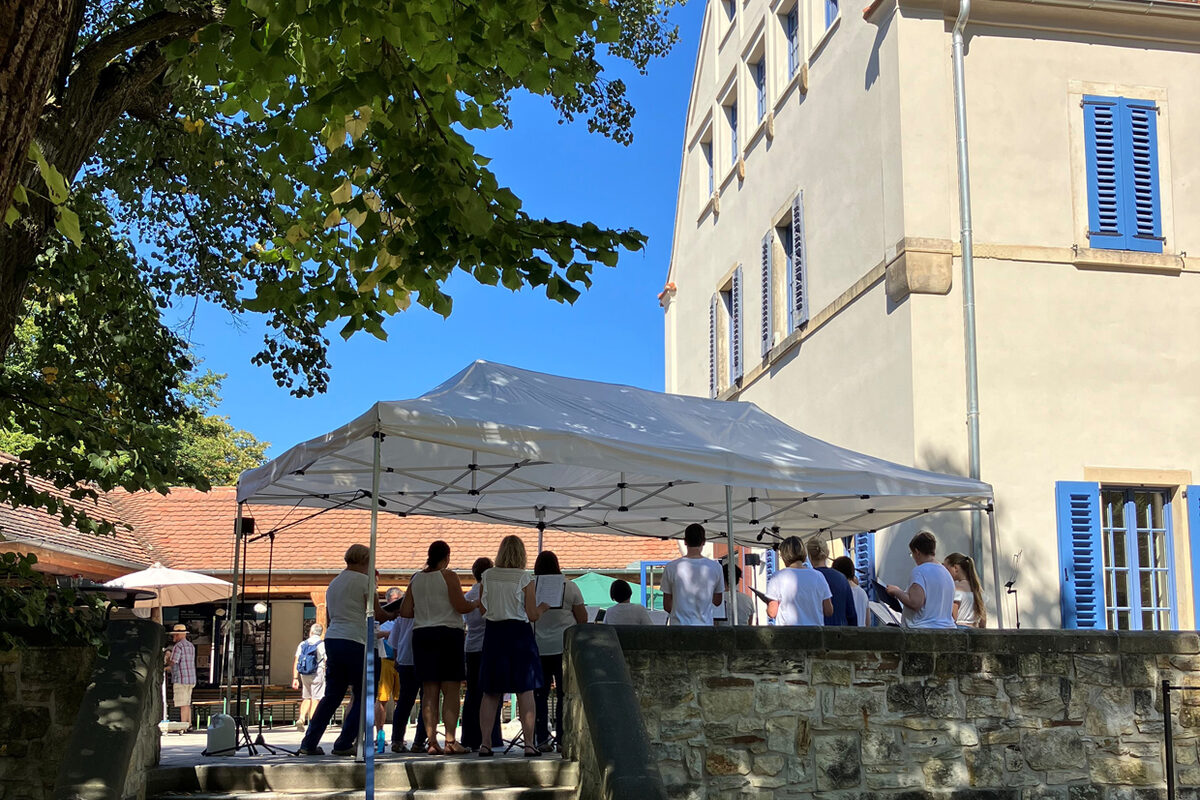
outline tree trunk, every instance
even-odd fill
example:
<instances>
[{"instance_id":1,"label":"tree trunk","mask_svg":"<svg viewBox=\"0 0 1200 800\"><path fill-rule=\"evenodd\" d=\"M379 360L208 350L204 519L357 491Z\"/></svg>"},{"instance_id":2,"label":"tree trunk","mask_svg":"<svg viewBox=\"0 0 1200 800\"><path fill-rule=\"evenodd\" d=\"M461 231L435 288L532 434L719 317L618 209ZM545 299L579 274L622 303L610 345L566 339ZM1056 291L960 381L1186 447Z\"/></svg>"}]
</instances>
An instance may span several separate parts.
<instances>
[{"instance_id":1,"label":"tree trunk","mask_svg":"<svg viewBox=\"0 0 1200 800\"><path fill-rule=\"evenodd\" d=\"M75 0L0 0L0 129L3 133L0 137L0 220L8 208L26 162L26 156L49 92L62 62L65 44L74 30Z\"/></svg>"}]
</instances>

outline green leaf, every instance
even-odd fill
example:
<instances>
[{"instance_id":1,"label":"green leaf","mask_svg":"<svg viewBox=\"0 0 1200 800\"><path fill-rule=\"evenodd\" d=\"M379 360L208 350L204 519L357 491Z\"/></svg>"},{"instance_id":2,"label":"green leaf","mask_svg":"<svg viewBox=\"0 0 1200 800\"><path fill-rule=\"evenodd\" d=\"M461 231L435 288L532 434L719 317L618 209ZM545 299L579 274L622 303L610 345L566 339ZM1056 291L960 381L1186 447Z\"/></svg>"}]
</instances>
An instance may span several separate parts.
<instances>
[{"instance_id":1,"label":"green leaf","mask_svg":"<svg viewBox=\"0 0 1200 800\"><path fill-rule=\"evenodd\" d=\"M81 246L82 240L82 236L79 218L75 212L65 207L58 207L55 226L58 231L65 236L77 247Z\"/></svg>"}]
</instances>

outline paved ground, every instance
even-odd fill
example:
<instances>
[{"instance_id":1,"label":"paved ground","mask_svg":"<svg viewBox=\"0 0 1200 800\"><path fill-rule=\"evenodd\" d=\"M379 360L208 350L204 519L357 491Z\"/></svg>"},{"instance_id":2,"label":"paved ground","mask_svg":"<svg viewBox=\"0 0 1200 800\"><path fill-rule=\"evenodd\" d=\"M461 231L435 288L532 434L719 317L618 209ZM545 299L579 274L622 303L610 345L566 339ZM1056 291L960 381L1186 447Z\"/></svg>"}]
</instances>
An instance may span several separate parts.
<instances>
[{"instance_id":1,"label":"paved ground","mask_svg":"<svg viewBox=\"0 0 1200 800\"><path fill-rule=\"evenodd\" d=\"M319 757L296 757L283 752L274 755L259 746L257 756L251 756L244 747L234 755L211 757L202 755L207 743L207 733L203 730L181 734L170 733L162 736L161 767L172 767L203 765L233 765L247 763L248 759L265 764L291 761L320 762L351 762L350 757L336 757L329 754L338 730L338 726L330 726L321 744L327 755ZM263 739L267 744L293 751L299 748L303 734L294 728L281 726L273 730L263 728ZM385 754L376 756L380 760L440 760L448 758L478 758L474 753L464 756L429 756L425 754L394 754L389 749ZM513 721L502 728L504 738L509 739L519 732L519 725ZM523 749L518 744L505 757L502 751L496 751L496 757L523 758ZM251 739L257 739L258 729L252 726L250 730ZM558 754L546 754L543 758L559 758ZM412 727L408 731L411 743Z\"/></svg>"}]
</instances>

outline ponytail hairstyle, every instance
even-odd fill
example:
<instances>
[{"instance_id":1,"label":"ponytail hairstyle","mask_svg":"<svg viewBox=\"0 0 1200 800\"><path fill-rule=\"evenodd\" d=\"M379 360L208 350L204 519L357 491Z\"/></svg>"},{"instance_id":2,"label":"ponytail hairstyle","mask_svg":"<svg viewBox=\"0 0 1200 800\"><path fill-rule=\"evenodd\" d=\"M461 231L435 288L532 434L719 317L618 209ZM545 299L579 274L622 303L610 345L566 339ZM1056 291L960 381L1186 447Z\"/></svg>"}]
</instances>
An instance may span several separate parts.
<instances>
[{"instance_id":1,"label":"ponytail hairstyle","mask_svg":"<svg viewBox=\"0 0 1200 800\"><path fill-rule=\"evenodd\" d=\"M436 571L438 564L449 558L450 552L450 548L448 544L441 540L437 540L429 545L426 565L423 571L430 572Z\"/></svg>"},{"instance_id":2,"label":"ponytail hairstyle","mask_svg":"<svg viewBox=\"0 0 1200 800\"><path fill-rule=\"evenodd\" d=\"M965 554L954 552L947 556L944 563L949 566L956 566L960 568L973 595L979 628L986 628L986 612L981 585L973 559Z\"/></svg>"}]
</instances>

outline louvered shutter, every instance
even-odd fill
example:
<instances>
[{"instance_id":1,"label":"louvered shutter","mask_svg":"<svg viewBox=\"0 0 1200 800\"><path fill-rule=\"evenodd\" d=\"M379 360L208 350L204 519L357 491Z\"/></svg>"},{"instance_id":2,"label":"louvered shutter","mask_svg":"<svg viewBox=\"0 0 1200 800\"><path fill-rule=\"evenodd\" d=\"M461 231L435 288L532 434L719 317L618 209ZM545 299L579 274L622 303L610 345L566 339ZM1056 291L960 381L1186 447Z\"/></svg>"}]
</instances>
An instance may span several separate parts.
<instances>
[{"instance_id":1,"label":"louvered shutter","mask_svg":"<svg viewBox=\"0 0 1200 800\"><path fill-rule=\"evenodd\" d=\"M760 330L761 348L761 355L765 360L771 348L773 336L773 286L772 273L773 251L773 233L769 231L763 238L761 254L761 282L762 314Z\"/></svg>"},{"instance_id":2,"label":"louvered shutter","mask_svg":"<svg viewBox=\"0 0 1200 800\"><path fill-rule=\"evenodd\" d=\"M1122 156L1124 163L1126 214L1125 247L1130 250L1161 253L1163 249L1161 216L1160 211L1157 142L1157 108L1154 103L1134 100L1122 100Z\"/></svg>"},{"instance_id":3,"label":"louvered shutter","mask_svg":"<svg viewBox=\"0 0 1200 800\"><path fill-rule=\"evenodd\" d=\"M853 537L853 550L856 574L860 584L867 594L869 600L875 600L874 586L876 581L875 558L875 534L870 532L860 532ZM861 619L859 624L866 624Z\"/></svg>"},{"instance_id":4,"label":"louvered shutter","mask_svg":"<svg viewBox=\"0 0 1200 800\"><path fill-rule=\"evenodd\" d=\"M1059 553L1061 573L1061 602L1063 628L1106 630L1103 553L1102 548L1099 484L1087 482L1057 482L1056 489Z\"/></svg>"},{"instance_id":5,"label":"louvered shutter","mask_svg":"<svg viewBox=\"0 0 1200 800\"><path fill-rule=\"evenodd\" d=\"M1185 488L1186 515L1188 527L1188 535L1190 544L1192 583L1194 596L1193 611L1195 617L1194 628L1200 629L1200 485L1190 485Z\"/></svg>"},{"instance_id":6,"label":"louvered shutter","mask_svg":"<svg viewBox=\"0 0 1200 800\"><path fill-rule=\"evenodd\" d=\"M716 398L718 394L717 349L717 329L718 311L717 307L718 299L714 294L710 303L709 369L710 387L710 398Z\"/></svg>"},{"instance_id":7,"label":"louvered shutter","mask_svg":"<svg viewBox=\"0 0 1200 800\"><path fill-rule=\"evenodd\" d=\"M742 266L737 266L734 271L732 278L730 305L730 331L729 336L730 358L730 384L740 381L744 374L743 365L743 315L742 311L743 297L743 285Z\"/></svg>"},{"instance_id":8,"label":"louvered shutter","mask_svg":"<svg viewBox=\"0 0 1200 800\"><path fill-rule=\"evenodd\" d=\"M1120 168L1119 103L1118 99L1087 96L1084 100L1085 122L1085 142L1088 194L1089 247L1111 249L1124 249L1125 231L1121 228L1123 187L1122 172Z\"/></svg>"},{"instance_id":9,"label":"louvered shutter","mask_svg":"<svg viewBox=\"0 0 1200 800\"><path fill-rule=\"evenodd\" d=\"M803 192L798 192L793 202L791 232L793 236L790 275L791 303L791 316L794 330L802 329L809 322L809 312L807 292L807 259L806 255L803 204Z\"/></svg>"}]
</instances>

